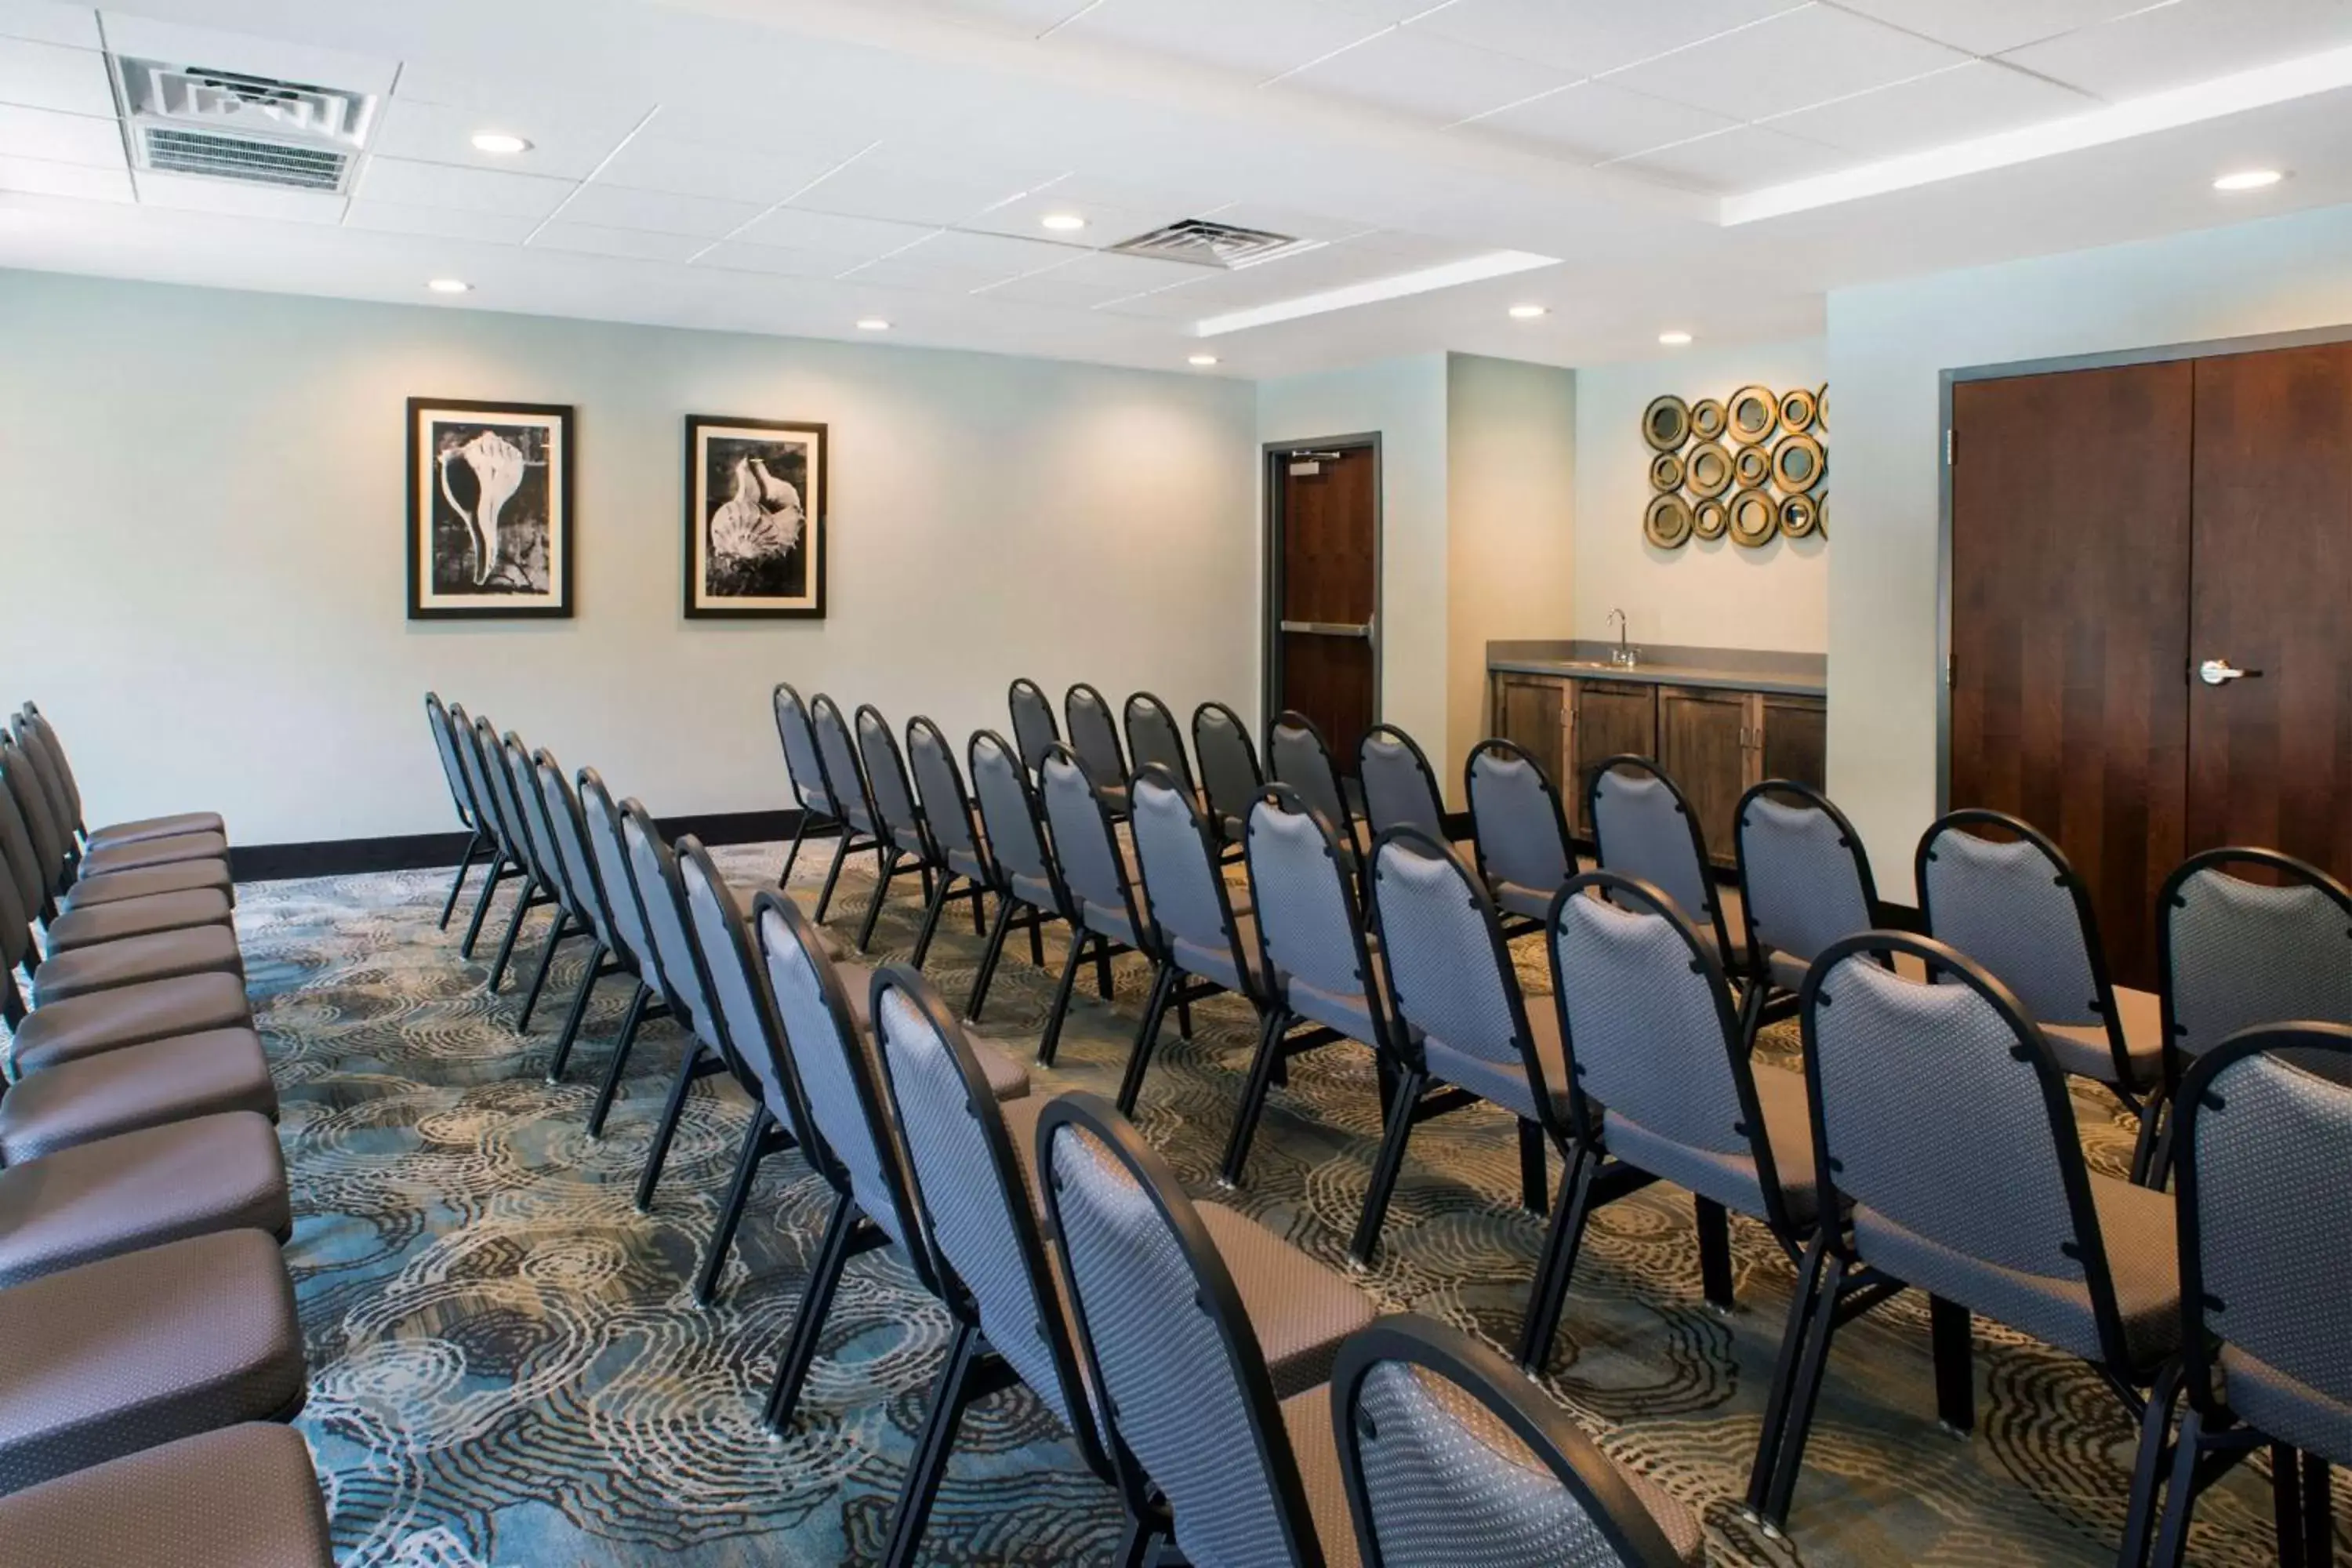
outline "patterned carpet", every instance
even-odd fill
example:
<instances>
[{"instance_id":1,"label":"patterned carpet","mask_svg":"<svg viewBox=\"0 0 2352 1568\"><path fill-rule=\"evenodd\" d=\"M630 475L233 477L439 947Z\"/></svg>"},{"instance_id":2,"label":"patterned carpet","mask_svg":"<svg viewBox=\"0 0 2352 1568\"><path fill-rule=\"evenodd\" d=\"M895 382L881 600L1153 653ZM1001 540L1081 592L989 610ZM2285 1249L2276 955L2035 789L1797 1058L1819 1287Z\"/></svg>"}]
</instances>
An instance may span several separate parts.
<instances>
[{"instance_id":1,"label":"patterned carpet","mask_svg":"<svg viewBox=\"0 0 2352 1568\"><path fill-rule=\"evenodd\" d=\"M447 874L415 872L252 885L240 892L239 930L279 1086L298 1222L287 1256L299 1285L313 1380L303 1428L327 1482L339 1552L349 1564L824 1564L874 1561L948 1329L945 1316L887 1250L852 1262L795 1431L771 1442L756 1419L817 1237L827 1193L794 1155L769 1162L718 1306L698 1310L686 1284L717 1213L748 1105L730 1082L698 1085L650 1216L634 1212L629 1194L679 1046L669 1025L646 1029L604 1140L582 1129L625 996L606 983L563 1086L541 1080L560 1003L519 1039L483 976L433 924ZM1964 1443L1936 1427L1924 1303L1905 1299L1841 1333L1792 1516L1792 1540L1765 1541L1735 1512L1793 1273L1762 1229L1734 1219L1740 1309L1727 1321L1703 1306L1687 1197L1660 1187L1601 1211L1546 1380L1612 1454L1704 1510L1716 1563L2095 1564L2113 1559L2134 1433L2087 1369L1979 1323L1979 1428ZM1508 1119L1477 1109L1417 1130L1371 1288L1388 1307L1419 1309L1510 1342L1540 1241L1540 1224L1517 1209L1516 1144ZM1016 1388L972 1412L927 1538L933 1563L1054 1564L1102 1561L1115 1537L1116 1510L1036 1399ZM1378 1123L1370 1060L1344 1046L1302 1058L1272 1100L1239 1205L1335 1264L1358 1211ZM1207 1192L1255 1031L1246 1009L1230 1002L1198 1008L1193 1043L1167 1039L1145 1090L1139 1121L1196 1192ZM1040 1090L1115 1088L1146 978L1127 958L1111 1004L1083 995ZM2203 1505L2190 1560L2222 1566L2269 1562L2267 1482L2242 1470ZM989 1032L1034 1042L1051 989L1013 946L990 1003ZM2102 1096L2077 1100L2095 1161L2120 1170L2130 1142ZM968 926L942 934L929 972L960 1001L979 952ZM911 886L884 914L876 953L903 954L917 923ZM774 877L777 846L722 851L728 872L748 889ZM848 879L834 923L853 931L869 884ZM559 963L551 994L569 994L579 955Z\"/></svg>"}]
</instances>

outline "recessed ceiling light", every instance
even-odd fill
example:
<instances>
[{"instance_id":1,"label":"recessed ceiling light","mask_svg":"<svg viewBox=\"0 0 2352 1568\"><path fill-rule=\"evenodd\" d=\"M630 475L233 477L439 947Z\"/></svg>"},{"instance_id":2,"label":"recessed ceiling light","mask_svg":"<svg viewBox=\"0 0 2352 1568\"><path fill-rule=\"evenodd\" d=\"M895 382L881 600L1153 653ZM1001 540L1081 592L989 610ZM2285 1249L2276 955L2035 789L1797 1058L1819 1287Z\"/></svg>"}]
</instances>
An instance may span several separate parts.
<instances>
[{"instance_id":1,"label":"recessed ceiling light","mask_svg":"<svg viewBox=\"0 0 2352 1568\"><path fill-rule=\"evenodd\" d=\"M2213 189L2225 192L2237 192L2259 189L2278 184L2285 177L2284 172L2274 169L2257 169L2231 173L2213 181Z\"/></svg>"},{"instance_id":2,"label":"recessed ceiling light","mask_svg":"<svg viewBox=\"0 0 2352 1568\"><path fill-rule=\"evenodd\" d=\"M530 150L532 143L526 139L511 133L497 132L481 132L471 136L471 143L475 149L485 153L505 155L520 153Z\"/></svg>"},{"instance_id":3,"label":"recessed ceiling light","mask_svg":"<svg viewBox=\"0 0 2352 1568\"><path fill-rule=\"evenodd\" d=\"M1058 232L1074 232L1087 227L1087 220L1081 216L1074 213L1057 212L1045 215L1041 220L1042 226L1046 229Z\"/></svg>"},{"instance_id":4,"label":"recessed ceiling light","mask_svg":"<svg viewBox=\"0 0 2352 1568\"><path fill-rule=\"evenodd\" d=\"M1682 346L1689 344L1693 340L1690 332L1683 331L1668 331L1660 333L1657 341L1664 346Z\"/></svg>"},{"instance_id":5,"label":"recessed ceiling light","mask_svg":"<svg viewBox=\"0 0 2352 1568\"><path fill-rule=\"evenodd\" d=\"M1511 306L1508 310L1509 317L1517 320L1530 320L1541 318L1549 313L1548 307L1533 303L1523 303Z\"/></svg>"},{"instance_id":6,"label":"recessed ceiling light","mask_svg":"<svg viewBox=\"0 0 2352 1568\"><path fill-rule=\"evenodd\" d=\"M856 329L865 331L887 331L892 324L887 320L877 317L860 318L856 323Z\"/></svg>"},{"instance_id":7,"label":"recessed ceiling light","mask_svg":"<svg viewBox=\"0 0 2352 1568\"><path fill-rule=\"evenodd\" d=\"M1435 266L1203 319L1194 323L1193 335L1203 338L1428 292L1559 264L1559 258L1517 251L1496 251Z\"/></svg>"},{"instance_id":8,"label":"recessed ceiling light","mask_svg":"<svg viewBox=\"0 0 2352 1568\"><path fill-rule=\"evenodd\" d=\"M1189 356L1188 363L1197 367L1208 367L1216 365L1219 362L1218 356L1212 354L1199 353Z\"/></svg>"},{"instance_id":9,"label":"recessed ceiling light","mask_svg":"<svg viewBox=\"0 0 2352 1568\"><path fill-rule=\"evenodd\" d=\"M430 291L445 294L462 294L471 290L472 285L463 280L451 278L432 279L426 286Z\"/></svg>"}]
</instances>

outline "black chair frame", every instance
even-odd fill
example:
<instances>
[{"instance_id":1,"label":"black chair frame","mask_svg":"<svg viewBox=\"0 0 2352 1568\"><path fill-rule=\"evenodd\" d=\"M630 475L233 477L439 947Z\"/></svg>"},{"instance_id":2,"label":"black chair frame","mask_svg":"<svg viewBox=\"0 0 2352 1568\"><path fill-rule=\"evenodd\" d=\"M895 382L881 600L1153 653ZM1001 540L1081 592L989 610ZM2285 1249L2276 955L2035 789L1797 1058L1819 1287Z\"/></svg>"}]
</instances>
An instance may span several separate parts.
<instances>
[{"instance_id":1,"label":"black chair frame","mask_svg":"<svg viewBox=\"0 0 2352 1568\"><path fill-rule=\"evenodd\" d=\"M1063 884L1031 772L1022 764L1019 751L993 731L979 731L971 736L966 750L967 778L977 778L979 770L972 762L984 743L998 750L1013 760L1029 828L1039 847L1054 907L1035 905L1013 891L1011 875L996 858L998 836L988 828L984 801L980 811L992 858L1003 879L997 909L962 1016L968 1023L978 1023L1010 931L1017 928L1026 931L1033 965L1043 970L1045 964L1042 929L1049 921L1065 920L1073 901ZM1075 930L1071 938L1074 954L1080 942ZM1108 987L1107 971L1100 980Z\"/></svg>"},{"instance_id":2,"label":"black chair frame","mask_svg":"<svg viewBox=\"0 0 2352 1568\"><path fill-rule=\"evenodd\" d=\"M1040 1043L1037 1060L1047 1067L1054 1063L1081 961L1092 952L1098 997L1108 1001L1115 991L1110 962L1118 955L1139 950L1086 925L1079 900L1070 890L1061 867L1059 841L1046 835L1050 862L1055 868L1054 889L1064 904L1060 912L1072 936ZM1049 748L1039 768L1040 784L1033 795L1042 826L1050 826L1042 805L1044 764L1057 759L1066 762L1088 784L1091 799L1102 820L1102 830L1112 847L1111 865L1119 886L1129 930L1140 939L1147 939L1147 927L1117 838L1115 823L1122 817L1103 796L1101 784L1070 745L1059 742Z\"/></svg>"},{"instance_id":3,"label":"black chair frame","mask_svg":"<svg viewBox=\"0 0 2352 1568\"><path fill-rule=\"evenodd\" d=\"M1484 837L1478 830L1476 763L1480 757L1492 753L1525 763L1532 770L1550 806L1568 872L1573 877L1577 864L1575 842L1570 836L1559 788L1534 752L1520 743L1503 737L1489 737L1475 743L1465 756L1463 770L1465 798L1472 817L1472 839L1479 883L1487 886L1490 877ZM1506 936L1512 939L1545 929L1543 922L1531 917L1498 912Z\"/></svg>"},{"instance_id":4,"label":"black chair frame","mask_svg":"<svg viewBox=\"0 0 2352 1568\"><path fill-rule=\"evenodd\" d=\"M1596 865L1606 867L1606 853L1601 837L1599 805L1601 780L1611 771L1622 767L1645 772L1665 786L1688 829L1692 849L1707 898L1705 910L1689 912L1685 918L1694 921L1702 913L1709 922L1719 951L1727 958L1726 973L1731 973L1728 960L1731 953L1728 929L1723 912L1719 888L1698 818L1678 784L1652 758L1633 753L1620 753L1600 761L1590 771L1586 784L1586 810L1594 830Z\"/></svg>"},{"instance_id":5,"label":"black chair frame","mask_svg":"<svg viewBox=\"0 0 2352 1568\"><path fill-rule=\"evenodd\" d=\"M1244 837L1248 807L1265 781L1261 762L1247 724L1229 706L1213 700L1202 702L1194 711L1190 727L1193 754L1207 810L1223 846L1225 859L1238 859ZM1213 713L1228 727L1248 765L1251 777L1248 798L1241 802L1220 801L1216 779L1203 759L1210 753L1202 742L1202 716ZM1236 803L1242 807L1237 814L1226 808Z\"/></svg>"},{"instance_id":6,"label":"black chair frame","mask_svg":"<svg viewBox=\"0 0 2352 1568\"><path fill-rule=\"evenodd\" d=\"M1773 795L1798 797L1806 806L1826 814L1838 828L1840 847L1849 849L1857 870L1865 904L1874 925L1885 924L1867 848L1851 820L1823 792L1799 781L1777 778L1761 781L1743 793L1734 812L1734 851L1742 901L1744 938L1749 962L1746 985L1742 994L1742 1039L1752 1047L1755 1035L1766 1024L1796 1016L1797 992L1778 990L1771 983L1769 957L1758 935L1754 917L1755 903L1749 888L1744 831L1750 803Z\"/></svg>"},{"instance_id":7,"label":"black chair frame","mask_svg":"<svg viewBox=\"0 0 2352 1568\"><path fill-rule=\"evenodd\" d=\"M490 841L477 808L457 750L449 712L436 691L427 690L425 700L428 721L447 782L454 808L468 835L438 921L438 928L446 931L474 863Z\"/></svg>"},{"instance_id":8,"label":"black chair frame","mask_svg":"<svg viewBox=\"0 0 2352 1568\"><path fill-rule=\"evenodd\" d=\"M799 852L806 837L846 831L846 823L837 814L814 808L808 796L806 784L793 769L786 730L787 718L786 699L796 710L803 726L811 726L807 704L791 684L779 681L772 690L772 710L795 806L794 830L777 881L780 888L786 886ZM819 785L824 789L821 753L816 747L812 725L810 738L811 755L820 772Z\"/></svg>"},{"instance_id":9,"label":"black chair frame","mask_svg":"<svg viewBox=\"0 0 2352 1568\"><path fill-rule=\"evenodd\" d=\"M973 825L977 814L955 752L944 731L929 716L918 715L908 721L905 752L910 755L915 752L918 732L929 736L945 763L952 798L934 803L925 790L920 802L923 821L937 859L937 878L908 962L917 971L922 969L946 905L961 899L970 900L975 937L986 936L985 904L988 895L1003 891L984 830L971 829L971 850L982 874L976 879L954 869L934 826L943 814L955 814L958 820ZM967 885L959 890L955 885L960 879Z\"/></svg>"}]
</instances>

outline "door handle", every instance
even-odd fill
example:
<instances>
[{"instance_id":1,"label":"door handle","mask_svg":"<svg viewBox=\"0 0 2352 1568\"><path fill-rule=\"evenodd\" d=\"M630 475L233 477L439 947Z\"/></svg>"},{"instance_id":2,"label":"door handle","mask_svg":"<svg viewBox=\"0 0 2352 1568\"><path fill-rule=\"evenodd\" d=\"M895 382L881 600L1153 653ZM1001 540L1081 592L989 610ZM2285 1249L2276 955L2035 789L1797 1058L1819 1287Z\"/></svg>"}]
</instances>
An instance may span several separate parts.
<instances>
[{"instance_id":1,"label":"door handle","mask_svg":"<svg viewBox=\"0 0 2352 1568\"><path fill-rule=\"evenodd\" d=\"M1285 620L1279 622L1279 629L1286 634L1357 637L1368 639L1372 636L1371 623L1334 623Z\"/></svg>"},{"instance_id":2,"label":"door handle","mask_svg":"<svg viewBox=\"0 0 2352 1568\"><path fill-rule=\"evenodd\" d=\"M2263 672L2258 669L2242 669L2234 667L2224 658L2207 658L2198 668L2198 676L2206 685L2218 687L2241 679L2261 677Z\"/></svg>"}]
</instances>

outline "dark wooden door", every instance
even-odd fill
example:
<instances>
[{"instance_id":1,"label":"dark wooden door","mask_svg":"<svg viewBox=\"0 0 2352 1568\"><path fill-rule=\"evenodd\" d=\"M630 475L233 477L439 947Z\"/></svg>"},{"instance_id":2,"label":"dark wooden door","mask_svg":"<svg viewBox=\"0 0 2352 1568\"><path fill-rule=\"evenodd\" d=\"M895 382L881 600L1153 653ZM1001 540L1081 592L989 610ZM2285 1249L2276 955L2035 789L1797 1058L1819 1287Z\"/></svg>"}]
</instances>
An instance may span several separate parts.
<instances>
[{"instance_id":1,"label":"dark wooden door","mask_svg":"<svg viewBox=\"0 0 2352 1568\"><path fill-rule=\"evenodd\" d=\"M1600 763L1619 753L1654 757L1657 747L1657 688L1644 683L1579 679L1573 684L1570 737L1570 778L1558 780L1575 835L1590 839L1591 829L1586 796L1591 776Z\"/></svg>"},{"instance_id":2,"label":"dark wooden door","mask_svg":"<svg viewBox=\"0 0 2352 1568\"><path fill-rule=\"evenodd\" d=\"M1697 820L1711 860L1721 867L1733 865L1733 824L1738 803L1748 782L1752 699L1749 693L1715 689L1664 687L1657 694L1658 764L1678 786Z\"/></svg>"},{"instance_id":3,"label":"dark wooden door","mask_svg":"<svg viewBox=\"0 0 2352 1568\"><path fill-rule=\"evenodd\" d=\"M2205 358L2195 363L2194 567L2187 647L2189 850L2237 843L2273 847L2352 879L2352 342ZM2204 679L2208 659L2248 672L2242 678Z\"/></svg>"},{"instance_id":4,"label":"dark wooden door","mask_svg":"<svg viewBox=\"0 0 2352 1568\"><path fill-rule=\"evenodd\" d=\"M1353 773L1360 739L1375 720L1375 612L1377 598L1378 475L1375 447L1356 447L1276 456L1276 465L1281 500L1275 512L1278 592L1273 712L1294 709L1316 721L1342 773Z\"/></svg>"},{"instance_id":5,"label":"dark wooden door","mask_svg":"<svg viewBox=\"0 0 2352 1568\"><path fill-rule=\"evenodd\" d=\"M1964 383L1953 386L1949 804L2012 812L2053 837L2089 887L2116 979L2137 986L2155 983L2150 912L2158 887L2185 850L2186 783L2193 365L2180 362ZM1880 860L1910 847L1873 846Z\"/></svg>"},{"instance_id":6,"label":"dark wooden door","mask_svg":"<svg viewBox=\"0 0 2352 1568\"><path fill-rule=\"evenodd\" d=\"M1557 787L1560 783L1566 760L1569 686L1566 681L1538 676L1507 675L1495 676L1495 734L1523 746L1534 755Z\"/></svg>"},{"instance_id":7,"label":"dark wooden door","mask_svg":"<svg viewBox=\"0 0 2352 1568\"><path fill-rule=\"evenodd\" d=\"M1823 699L1810 696L1767 693L1759 698L1760 759L1757 783L1765 778L1791 780L1819 790L1826 788L1826 706Z\"/></svg>"}]
</instances>

